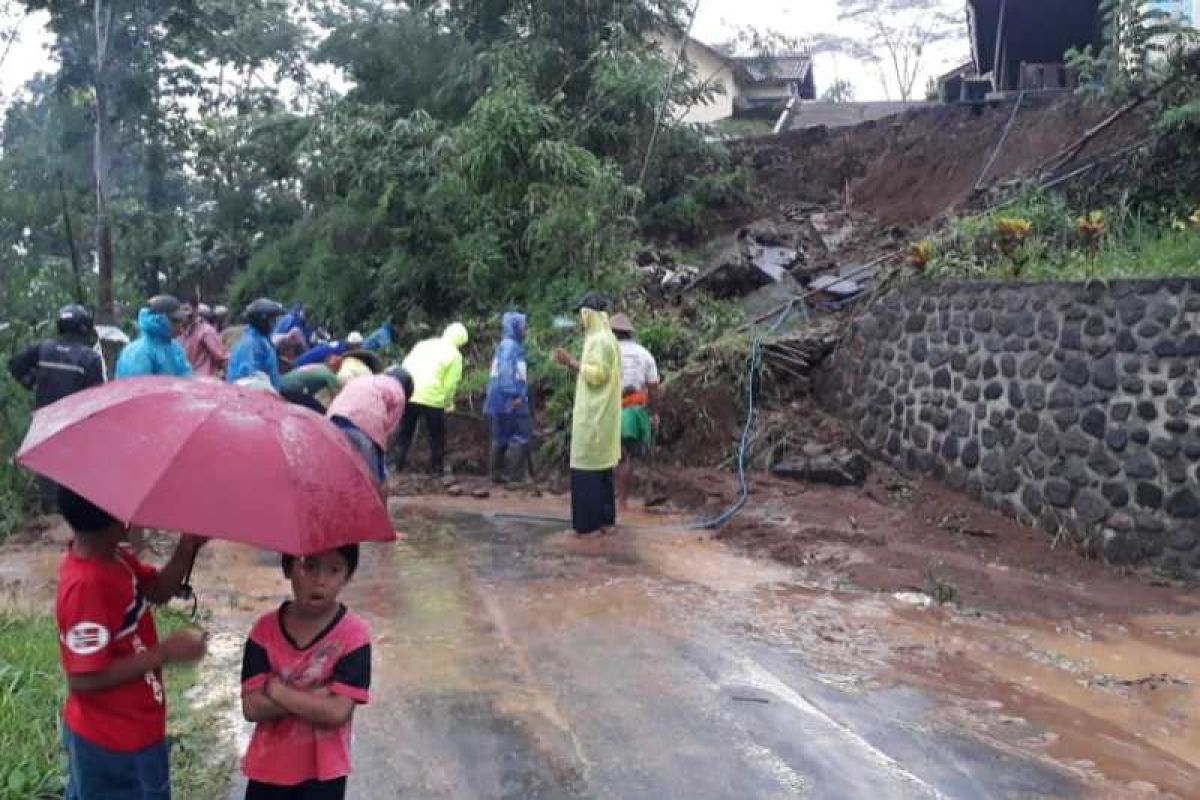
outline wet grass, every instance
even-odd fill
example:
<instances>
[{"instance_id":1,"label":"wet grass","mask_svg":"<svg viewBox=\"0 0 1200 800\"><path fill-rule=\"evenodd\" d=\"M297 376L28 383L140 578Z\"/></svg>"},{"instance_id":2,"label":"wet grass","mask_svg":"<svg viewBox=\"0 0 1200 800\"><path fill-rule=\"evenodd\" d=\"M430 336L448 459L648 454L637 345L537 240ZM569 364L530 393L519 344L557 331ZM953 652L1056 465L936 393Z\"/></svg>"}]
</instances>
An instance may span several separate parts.
<instances>
[{"instance_id":1,"label":"wet grass","mask_svg":"<svg viewBox=\"0 0 1200 800\"><path fill-rule=\"evenodd\" d=\"M58 666L58 650L53 620L49 616L0 613L0 800L24 800L60 797L63 786L63 760L59 737L58 718L65 687Z\"/></svg>"},{"instance_id":2,"label":"wet grass","mask_svg":"<svg viewBox=\"0 0 1200 800\"><path fill-rule=\"evenodd\" d=\"M165 675L168 697L168 737L172 744L171 765L173 796L177 800L212 800L223 797L236 764L236 757L220 733L221 708L209 705L198 709L186 696L200 681L200 666L169 668ZM157 616L160 636L165 636L173 630L193 623L190 617L174 609L159 609Z\"/></svg>"},{"instance_id":3,"label":"wet grass","mask_svg":"<svg viewBox=\"0 0 1200 800\"><path fill-rule=\"evenodd\" d=\"M60 712L66 686L60 670L54 619L48 614L0 611L0 800L45 800L62 797L66 761L61 747ZM171 668L166 675L169 703L169 736L173 743L171 758L174 796L188 800L210 800L220 796L233 767L233 754L225 751L215 723L216 710L194 711L184 695L197 683L199 672L194 668ZM167 609L157 613L160 636L190 621L182 614Z\"/></svg>"},{"instance_id":4,"label":"wet grass","mask_svg":"<svg viewBox=\"0 0 1200 800\"><path fill-rule=\"evenodd\" d=\"M1085 210L1071 209L1063 197L1037 192L1026 195L1008 207L986 214L955 219L931 244L932 257L925 274L933 278L983 280L1068 281L1200 277L1200 209L1186 208L1143 213L1124 208Z\"/></svg>"},{"instance_id":5,"label":"wet grass","mask_svg":"<svg viewBox=\"0 0 1200 800\"><path fill-rule=\"evenodd\" d=\"M1010 265L992 265L982 271L979 277L998 280L1021 279L1031 281L1068 281L1164 278L1169 277L1200 277L1200 234L1192 231L1157 231L1139 228L1127 237L1107 244L1094 253L1072 251L1036 259L1017 268Z\"/></svg>"}]
</instances>

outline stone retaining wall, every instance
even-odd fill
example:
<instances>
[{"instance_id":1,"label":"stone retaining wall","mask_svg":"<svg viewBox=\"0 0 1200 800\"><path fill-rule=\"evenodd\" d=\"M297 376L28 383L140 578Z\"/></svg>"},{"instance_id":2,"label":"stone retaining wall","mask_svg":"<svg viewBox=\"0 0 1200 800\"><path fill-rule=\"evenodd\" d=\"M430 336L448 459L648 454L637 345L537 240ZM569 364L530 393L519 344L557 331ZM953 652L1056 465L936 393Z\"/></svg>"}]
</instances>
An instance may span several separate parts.
<instances>
[{"instance_id":1,"label":"stone retaining wall","mask_svg":"<svg viewBox=\"0 0 1200 800\"><path fill-rule=\"evenodd\" d=\"M1200 279L1077 284L944 283L915 286L883 299L859 321L836 361L835 401L860 432L869 449L902 467L930 473L1052 533L1065 529L1116 564L1151 559L1180 574L1200 570L1200 398L1196 397L1200 359Z\"/></svg>"}]
</instances>

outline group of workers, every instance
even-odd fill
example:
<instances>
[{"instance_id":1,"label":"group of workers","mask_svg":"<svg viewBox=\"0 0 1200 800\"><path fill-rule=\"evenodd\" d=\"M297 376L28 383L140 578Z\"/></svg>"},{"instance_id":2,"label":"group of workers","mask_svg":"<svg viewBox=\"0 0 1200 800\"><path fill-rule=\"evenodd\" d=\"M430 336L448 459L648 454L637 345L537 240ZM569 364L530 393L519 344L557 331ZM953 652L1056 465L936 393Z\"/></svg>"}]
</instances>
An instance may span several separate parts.
<instances>
[{"instance_id":1,"label":"group of workers","mask_svg":"<svg viewBox=\"0 0 1200 800\"><path fill-rule=\"evenodd\" d=\"M183 303L169 294L149 299L137 315L138 337L123 349L116 362L114 379L153 375L218 379L278 393L283 399L329 417L365 459L382 492L389 462L396 470L405 470L417 431L422 427L429 442L431 474L444 475L447 415L453 413L464 367L463 350L470 337L462 323L451 323L440 336L416 343L401 364L386 367L379 353L395 342L395 332L389 322L366 338L355 331L339 341L322 341L309 325L302 304L288 309L271 299L257 299L244 309L244 326L225 327L225 309ZM651 408L660 379L654 357L634 340L634 328L626 314L609 317L607 298L589 292L575 309L585 336L581 359L559 349L553 360L578 374L571 434L572 525L579 534L597 533L616 525L618 485L622 508L627 505L637 464L648 456L652 438ZM484 410L491 429L490 475L496 483L523 483L531 476L533 428L526 345L528 319L514 310L502 316L502 335L491 364ZM30 347L12 359L9 369L18 382L35 392L35 406L39 408L106 380L104 361L95 346L95 325L90 311L79 305L68 305L57 314L57 336ZM54 487L43 487L43 505L53 504Z\"/></svg>"},{"instance_id":2,"label":"group of workers","mask_svg":"<svg viewBox=\"0 0 1200 800\"><path fill-rule=\"evenodd\" d=\"M167 665L196 663L207 653L205 635L185 627L160 640L149 604L166 602L183 588L204 538L185 535L161 569L145 564L123 546L133 535L126 525L72 490L45 482L41 495L72 529L72 542L60 565L55 615L67 692L61 734L67 754L67 798L169 798L170 766L162 672ZM245 327L226 329L219 311L160 294L146 302L137 317L138 335L117 357L114 379L156 376L225 381L268 392L326 417L360 456L384 497L389 446L394 464L403 469L419 426L428 432L433 474L442 475L447 415L454 411L469 334L461 323L450 324L441 336L417 343L402 363L385 367L379 353L395 340L390 324L365 339L356 332L337 342L317 342L302 310L260 298L244 309ZM283 554L280 567L292 586L292 598L258 618L243 647L241 713L256 726L242 762L247 800L275 798L345 798L350 766L351 720L357 707L370 701L371 633L368 624L348 610L338 597L359 566L357 543L302 557ZM609 318L606 298L589 292L575 308L585 337L580 359L558 349L553 360L578 374L571 437L572 526L579 535L600 533L616 525L615 469L628 454L620 483L626 491L633 459L645 457L651 436L651 403L660 378L653 356L633 340L633 326L623 314ZM492 434L491 469L493 480L522 479L531 462L532 419L526 344L529 320L521 313L503 314L502 337L492 360L485 407ZM32 391L38 409L107 381L92 314L79 304L59 310L56 336L19 352L8 365L15 379Z\"/></svg>"}]
</instances>

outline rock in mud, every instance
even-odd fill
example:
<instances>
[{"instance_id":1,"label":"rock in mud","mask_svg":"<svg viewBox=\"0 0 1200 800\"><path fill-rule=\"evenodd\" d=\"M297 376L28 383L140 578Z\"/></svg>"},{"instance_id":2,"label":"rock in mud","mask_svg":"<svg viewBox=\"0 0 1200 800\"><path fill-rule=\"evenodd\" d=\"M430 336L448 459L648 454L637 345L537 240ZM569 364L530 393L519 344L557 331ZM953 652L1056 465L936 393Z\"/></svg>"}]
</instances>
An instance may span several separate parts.
<instances>
[{"instance_id":1,"label":"rock in mud","mask_svg":"<svg viewBox=\"0 0 1200 800\"><path fill-rule=\"evenodd\" d=\"M837 486L861 486L865 483L870 464L862 454L848 451L834 451L836 452L810 454L777 464L772 471L778 477Z\"/></svg>"}]
</instances>

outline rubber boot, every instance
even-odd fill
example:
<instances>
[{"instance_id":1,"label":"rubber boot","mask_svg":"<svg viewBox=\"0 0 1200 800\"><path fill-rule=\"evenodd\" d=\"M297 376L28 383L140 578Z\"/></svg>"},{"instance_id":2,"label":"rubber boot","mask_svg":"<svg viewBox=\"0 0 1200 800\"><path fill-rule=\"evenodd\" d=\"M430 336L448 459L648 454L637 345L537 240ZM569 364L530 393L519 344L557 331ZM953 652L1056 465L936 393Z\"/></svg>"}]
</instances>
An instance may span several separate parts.
<instances>
[{"instance_id":1,"label":"rubber boot","mask_svg":"<svg viewBox=\"0 0 1200 800\"><path fill-rule=\"evenodd\" d=\"M410 450L412 442L411 439L406 442L401 435L394 443L389 455L390 465L393 470L397 472L402 472L406 469Z\"/></svg>"},{"instance_id":2,"label":"rubber boot","mask_svg":"<svg viewBox=\"0 0 1200 800\"><path fill-rule=\"evenodd\" d=\"M498 485L505 483L505 458L507 449L505 445L493 444L491 449L490 468L490 473L493 484Z\"/></svg>"},{"instance_id":3,"label":"rubber boot","mask_svg":"<svg viewBox=\"0 0 1200 800\"><path fill-rule=\"evenodd\" d=\"M514 484L523 485L528 482L528 476L527 467L529 463L530 444L525 444L509 445L506 460L506 470L509 481Z\"/></svg>"}]
</instances>

